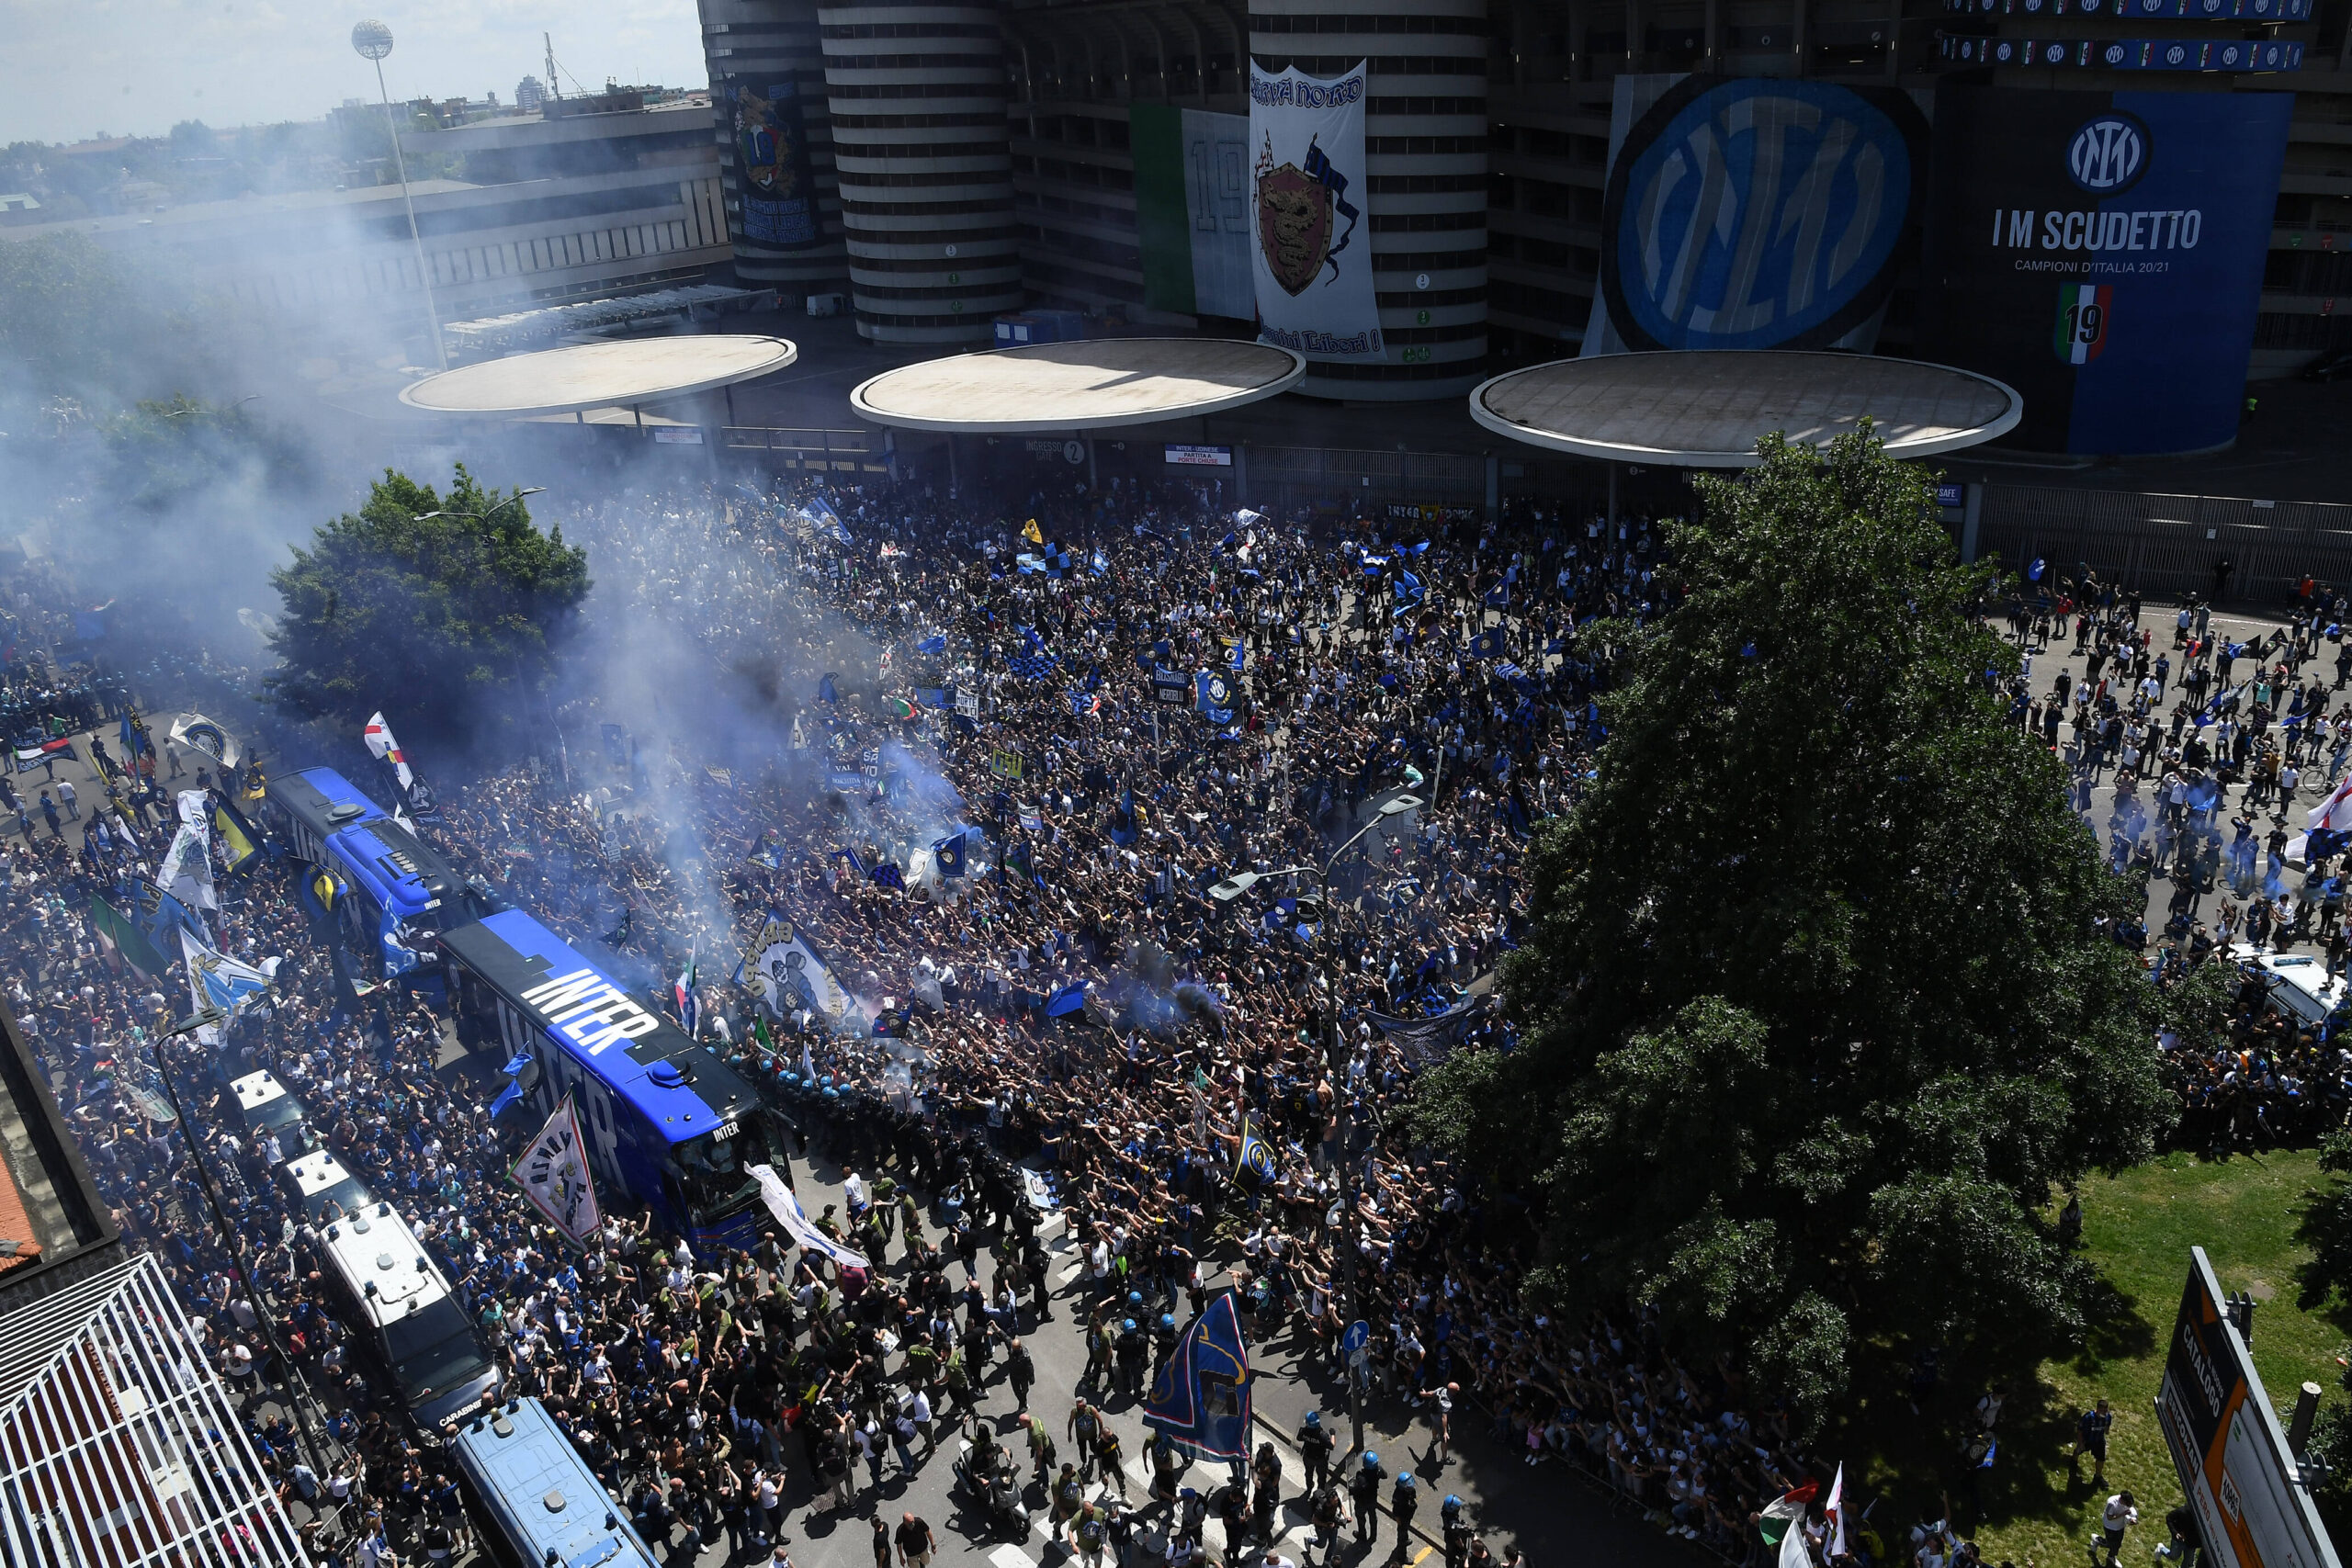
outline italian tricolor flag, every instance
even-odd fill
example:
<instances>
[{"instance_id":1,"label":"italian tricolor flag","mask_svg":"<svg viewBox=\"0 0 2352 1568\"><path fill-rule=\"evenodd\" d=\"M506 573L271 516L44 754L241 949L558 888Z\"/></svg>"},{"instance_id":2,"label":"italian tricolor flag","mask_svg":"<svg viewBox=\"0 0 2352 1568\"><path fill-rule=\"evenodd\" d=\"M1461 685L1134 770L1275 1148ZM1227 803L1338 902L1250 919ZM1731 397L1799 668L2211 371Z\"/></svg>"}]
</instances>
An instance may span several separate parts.
<instances>
[{"instance_id":1,"label":"italian tricolor flag","mask_svg":"<svg viewBox=\"0 0 2352 1568\"><path fill-rule=\"evenodd\" d=\"M1765 1506L1759 1517L1759 1530L1766 1546L1777 1549L1779 1568L1811 1568L1812 1559L1802 1523L1819 1488L1816 1482L1806 1482Z\"/></svg>"}]
</instances>

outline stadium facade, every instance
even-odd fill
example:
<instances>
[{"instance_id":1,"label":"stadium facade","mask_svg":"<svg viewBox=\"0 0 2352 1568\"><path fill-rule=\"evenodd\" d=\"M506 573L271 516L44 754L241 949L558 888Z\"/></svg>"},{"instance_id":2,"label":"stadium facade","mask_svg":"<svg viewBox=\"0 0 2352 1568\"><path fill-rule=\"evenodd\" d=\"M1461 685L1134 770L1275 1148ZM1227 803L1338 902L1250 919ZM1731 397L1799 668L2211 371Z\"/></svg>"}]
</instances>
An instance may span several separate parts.
<instances>
[{"instance_id":1,"label":"stadium facade","mask_svg":"<svg viewBox=\"0 0 2352 1568\"><path fill-rule=\"evenodd\" d=\"M848 289L866 336L902 337L920 320L933 341L983 341L1001 269L914 270L922 242L873 256L901 268L893 278L854 264L868 247L841 211L831 159L843 113L864 115L858 176L891 197L855 203L875 224L916 188L974 231L1001 220L993 181L933 182L993 172L998 145L972 63L997 45L1023 305L1077 308L1131 325L1242 331L1205 296L1176 310L1153 277L1156 128L1173 111L1194 139L1212 116L1246 130L1250 66L1329 76L1368 62L1363 203L1386 353L1382 363L1317 363L1306 390L1351 400L1454 398L1492 370L1577 352L1596 326L1595 295L1604 295L1612 152L1675 81L1692 75L1770 84L1781 97L1841 87L1881 105L1921 154L1912 234L1857 321L1837 345L1917 354L1933 346L1945 299L1917 235L1937 225L1931 190L1946 164L2032 154L1992 136L1978 155L1939 142L1935 175L1924 157L1939 101L1992 89L1996 123L2007 93L2227 97L2209 111L2262 118L2261 99L2291 101L2283 144L2225 147L2242 186L2277 188L2249 290L2259 289L2248 365L2253 377L2284 374L2352 342L2335 316L2352 224L2351 0L1657 0L1543 6L1492 0L1093 0L1000 6L814 6L802 0L702 0L724 164L736 139L723 87L743 73L747 37L805 40L760 62L797 84L820 221L788 277L741 230L738 170L728 170L730 220L745 279ZM2205 135L2192 113L2175 132L2140 114L2167 150ZM943 31L857 39L857 28L928 26ZM969 289L960 313L937 309L952 287ZM2118 310L2115 330L2154 324ZM973 91L944 99L944 75Z\"/></svg>"}]
</instances>

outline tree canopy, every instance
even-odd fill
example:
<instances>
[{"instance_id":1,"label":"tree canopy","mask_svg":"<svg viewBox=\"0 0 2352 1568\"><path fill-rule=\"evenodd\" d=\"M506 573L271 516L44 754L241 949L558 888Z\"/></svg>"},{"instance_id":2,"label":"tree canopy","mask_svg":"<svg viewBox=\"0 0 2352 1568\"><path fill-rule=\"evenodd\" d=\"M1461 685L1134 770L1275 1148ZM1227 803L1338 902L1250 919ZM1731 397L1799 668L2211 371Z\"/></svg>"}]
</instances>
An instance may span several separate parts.
<instances>
[{"instance_id":1,"label":"tree canopy","mask_svg":"<svg viewBox=\"0 0 2352 1568\"><path fill-rule=\"evenodd\" d=\"M1540 829L1529 863L1530 932L1502 974L1522 1047L1458 1057L1431 1077L1414 1112L1425 1134L1540 1197L1544 1255L1532 1287L1562 1306L1654 1304L1675 1339L1702 1355L1725 1354L1760 1388L1815 1419L1844 1388L1852 1350L1871 1337L1958 1348L1978 1335L2075 1327L2086 1277L2036 1217L2054 1184L2141 1159L2167 1110L2152 1044L2159 1001L2132 954L2100 933L2099 919L2134 908L2063 801L2063 768L2007 718L1992 688L2016 670L2015 655L1974 616L1988 573L1962 564L1935 518L1932 479L1862 434L1818 453L1768 440L1753 472L1701 483L1702 514L1664 527L1683 604L1654 625L1588 627L1579 648L1612 651L1598 773L1571 813Z\"/></svg>"},{"instance_id":2,"label":"tree canopy","mask_svg":"<svg viewBox=\"0 0 2352 1568\"><path fill-rule=\"evenodd\" d=\"M252 493L295 483L306 477L306 465L294 445L251 416L245 402L224 406L181 393L167 400L145 400L99 423L98 432L109 460L99 472L99 488L134 514L161 515L183 504L189 497L224 487L240 487Z\"/></svg>"},{"instance_id":3,"label":"tree canopy","mask_svg":"<svg viewBox=\"0 0 2352 1568\"><path fill-rule=\"evenodd\" d=\"M144 314L113 259L85 234L62 231L0 245L0 380L17 379L17 386L0 389L40 397L87 393L107 383L119 366L130 321Z\"/></svg>"},{"instance_id":4,"label":"tree canopy","mask_svg":"<svg viewBox=\"0 0 2352 1568\"><path fill-rule=\"evenodd\" d=\"M361 721L379 708L400 722L422 730L462 737L514 723L525 698L544 689L552 673L554 653L590 585L585 549L565 546L559 527L544 535L533 526L520 491L505 494L481 486L460 464L445 495L389 468L357 513L347 513L317 528L310 548L294 547L292 561L271 574L285 608L271 642L281 666L269 681L277 698L297 713Z\"/></svg>"}]
</instances>

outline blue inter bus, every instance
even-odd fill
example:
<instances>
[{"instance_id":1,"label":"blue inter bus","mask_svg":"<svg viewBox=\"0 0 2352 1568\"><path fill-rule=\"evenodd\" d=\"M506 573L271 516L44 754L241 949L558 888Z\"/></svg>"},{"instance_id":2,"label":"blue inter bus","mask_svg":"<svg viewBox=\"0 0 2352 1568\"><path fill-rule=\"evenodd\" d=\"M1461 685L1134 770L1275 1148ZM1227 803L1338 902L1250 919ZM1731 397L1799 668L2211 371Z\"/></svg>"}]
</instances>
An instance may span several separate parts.
<instances>
[{"instance_id":1,"label":"blue inter bus","mask_svg":"<svg viewBox=\"0 0 2352 1568\"><path fill-rule=\"evenodd\" d=\"M487 912L447 861L398 821L386 818L345 828L329 836L324 844L325 861L345 886L339 904L355 947L390 969L406 965L391 949L404 935L438 932Z\"/></svg>"},{"instance_id":2,"label":"blue inter bus","mask_svg":"<svg viewBox=\"0 0 2352 1568\"><path fill-rule=\"evenodd\" d=\"M538 1399L524 1397L480 1413L459 1426L448 1440L497 1559L507 1568L539 1568L554 1563L568 1568L657 1568L656 1561L622 1505L615 1501Z\"/></svg>"},{"instance_id":3,"label":"blue inter bus","mask_svg":"<svg viewBox=\"0 0 2352 1568\"><path fill-rule=\"evenodd\" d=\"M605 1204L624 1197L650 1207L665 1226L701 1246L749 1248L755 1246L763 1200L748 1168L763 1163L787 1170L773 1114L752 1086L709 1049L692 1041L668 1019L642 1004L529 915L508 909L441 933L460 1040L470 1048L502 1051L536 1116L546 1117L570 1094L577 1104L591 1169Z\"/></svg>"},{"instance_id":4,"label":"blue inter bus","mask_svg":"<svg viewBox=\"0 0 2352 1568\"><path fill-rule=\"evenodd\" d=\"M284 840L296 858L314 864L322 860L326 840L341 830L365 823L387 819L387 814L334 770L318 766L268 780L265 784L265 822Z\"/></svg>"}]
</instances>

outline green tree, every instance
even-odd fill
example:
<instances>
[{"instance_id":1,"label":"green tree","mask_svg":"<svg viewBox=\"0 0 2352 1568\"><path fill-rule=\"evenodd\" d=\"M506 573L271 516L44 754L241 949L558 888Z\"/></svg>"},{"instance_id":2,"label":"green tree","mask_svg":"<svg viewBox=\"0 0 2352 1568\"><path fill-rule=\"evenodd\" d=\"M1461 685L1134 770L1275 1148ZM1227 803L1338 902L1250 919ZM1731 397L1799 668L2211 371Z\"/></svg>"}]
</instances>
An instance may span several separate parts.
<instances>
[{"instance_id":1,"label":"green tree","mask_svg":"<svg viewBox=\"0 0 2352 1568\"><path fill-rule=\"evenodd\" d=\"M84 234L62 231L16 243L0 243L0 380L12 363L21 379L17 389L43 397L59 394L85 394L107 384L121 361L127 322L143 316L112 257Z\"/></svg>"},{"instance_id":2,"label":"green tree","mask_svg":"<svg viewBox=\"0 0 2352 1568\"><path fill-rule=\"evenodd\" d=\"M249 414L248 400L226 406L181 394L168 400L141 401L98 426L108 460L98 475L103 491L131 513L156 515L174 509L188 498L222 486L246 486L257 491L300 481L305 467L297 450Z\"/></svg>"},{"instance_id":3,"label":"green tree","mask_svg":"<svg viewBox=\"0 0 2352 1568\"><path fill-rule=\"evenodd\" d=\"M270 642L281 663L269 683L277 699L296 713L360 721L378 708L419 730L462 738L494 731L517 720L526 697L543 691L552 674L555 652L590 586L585 549L565 546L559 527L544 535L533 526L519 491L506 495L481 487L461 464L445 495L389 468L356 514L347 513L316 529L311 548L295 547L291 563L271 573L285 609Z\"/></svg>"},{"instance_id":4,"label":"green tree","mask_svg":"<svg viewBox=\"0 0 2352 1568\"><path fill-rule=\"evenodd\" d=\"M2132 954L2098 930L2134 904L2062 802L2062 768L2007 719L1992 689L2016 660L1975 615L1989 573L1962 565L1934 517L1932 481L1866 434L1837 441L1825 456L1770 439L1753 473L1701 484L1702 516L1665 526L1685 603L1654 626L1589 627L1585 642L1614 649L1598 776L1570 815L1542 831L1530 855L1530 932L1503 972L1522 1048L1461 1057L1432 1076L1414 1108L1419 1129L1498 1178L1541 1193L1544 1247L1532 1288L1560 1306L1649 1303L1686 1349L1728 1356L1757 1385L1816 1420L1845 1387L1857 1344L1892 1338L1962 1351L1981 1336L2078 1327L2083 1273L2036 1217L2053 1184L2141 1159L2168 1111L2151 1043L2161 1004Z\"/></svg>"}]
</instances>

